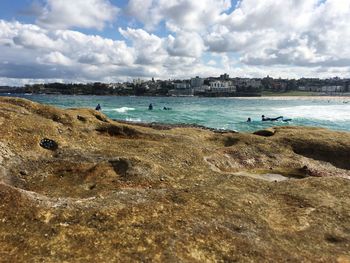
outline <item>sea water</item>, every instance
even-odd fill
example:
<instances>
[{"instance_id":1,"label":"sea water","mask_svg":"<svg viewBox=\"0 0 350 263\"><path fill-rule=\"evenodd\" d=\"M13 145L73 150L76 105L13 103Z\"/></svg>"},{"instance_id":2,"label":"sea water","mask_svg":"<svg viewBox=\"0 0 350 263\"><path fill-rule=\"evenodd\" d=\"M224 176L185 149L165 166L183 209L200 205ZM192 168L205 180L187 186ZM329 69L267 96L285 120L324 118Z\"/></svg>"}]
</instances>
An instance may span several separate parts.
<instances>
[{"instance_id":1,"label":"sea water","mask_svg":"<svg viewBox=\"0 0 350 263\"><path fill-rule=\"evenodd\" d=\"M336 130L341 130L350 131L350 98L338 97L272 97L250 98L211 98L189 97L130 97L108 96L77 96L55 95L29 95L23 94L18 96L34 101L64 108L94 108L99 103L102 108L102 112L112 119L124 120L134 122L144 122L149 123L154 122L176 124L182 123L203 125L211 128L242 131L252 131L273 126L282 126L286 125L299 126L313 126L324 127ZM291 121L285 122L281 121L269 122L261 122L261 115L268 117L275 117L282 116L286 119L292 119ZM151 102L153 106L153 110L148 110L148 107ZM245 122L249 116L253 122ZM164 107L171 108L171 110L163 110Z\"/></svg>"}]
</instances>

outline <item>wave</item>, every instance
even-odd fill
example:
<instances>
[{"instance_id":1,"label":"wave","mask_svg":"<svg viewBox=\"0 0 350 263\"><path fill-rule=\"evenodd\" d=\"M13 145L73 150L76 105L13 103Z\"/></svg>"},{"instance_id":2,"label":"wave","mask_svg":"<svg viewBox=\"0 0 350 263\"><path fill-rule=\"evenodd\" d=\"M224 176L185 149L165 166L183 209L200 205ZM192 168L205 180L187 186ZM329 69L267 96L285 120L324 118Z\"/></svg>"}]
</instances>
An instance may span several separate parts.
<instances>
[{"instance_id":1,"label":"wave","mask_svg":"<svg viewBox=\"0 0 350 263\"><path fill-rule=\"evenodd\" d=\"M319 105L317 106L298 106L281 108L276 110L277 114L290 118L301 118L317 120L334 121L350 121L350 116L349 112L350 110L350 106L346 105Z\"/></svg>"},{"instance_id":2,"label":"wave","mask_svg":"<svg viewBox=\"0 0 350 263\"><path fill-rule=\"evenodd\" d=\"M128 121L133 122L141 122L142 121L141 118L127 118L124 120Z\"/></svg>"},{"instance_id":3,"label":"wave","mask_svg":"<svg viewBox=\"0 0 350 263\"><path fill-rule=\"evenodd\" d=\"M136 108L126 107L122 107L120 108L116 108L111 110L118 112L119 113L125 113L129 111L134 111L135 109Z\"/></svg>"}]
</instances>

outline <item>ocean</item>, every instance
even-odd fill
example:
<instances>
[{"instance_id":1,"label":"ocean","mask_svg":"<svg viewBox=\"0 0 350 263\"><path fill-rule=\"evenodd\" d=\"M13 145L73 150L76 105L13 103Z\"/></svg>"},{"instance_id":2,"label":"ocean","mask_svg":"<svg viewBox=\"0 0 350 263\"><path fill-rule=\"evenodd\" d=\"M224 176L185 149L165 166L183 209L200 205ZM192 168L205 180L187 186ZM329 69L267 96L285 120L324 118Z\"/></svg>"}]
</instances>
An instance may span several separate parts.
<instances>
[{"instance_id":1,"label":"ocean","mask_svg":"<svg viewBox=\"0 0 350 263\"><path fill-rule=\"evenodd\" d=\"M30 100L63 108L94 108L99 103L102 108L102 112L112 119L135 122L154 122L174 124L184 123L189 124L197 124L212 128L229 130L244 131L253 131L273 126L282 126L286 125L299 126L313 126L329 128L335 130L341 130L350 131L350 97L272 97L250 98L210 98L188 97L129 97L107 96L77 96L55 95L16 95L16 96L25 98ZM275 117L282 116L286 119L292 119L288 121L261 122L261 115L268 117ZM153 110L148 110L148 106L151 102L153 106ZM252 122L246 122L247 118L251 118ZM163 110L164 107L171 108L171 110ZM15 95L2 94L2 96L13 96Z\"/></svg>"}]
</instances>

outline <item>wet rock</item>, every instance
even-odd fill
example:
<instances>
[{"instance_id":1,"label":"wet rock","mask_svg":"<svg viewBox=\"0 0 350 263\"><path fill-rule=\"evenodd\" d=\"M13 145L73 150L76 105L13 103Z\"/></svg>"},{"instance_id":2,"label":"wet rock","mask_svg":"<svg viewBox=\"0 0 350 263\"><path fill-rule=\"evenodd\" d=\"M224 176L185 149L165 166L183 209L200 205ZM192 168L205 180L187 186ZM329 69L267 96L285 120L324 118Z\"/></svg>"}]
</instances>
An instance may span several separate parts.
<instances>
[{"instance_id":1,"label":"wet rock","mask_svg":"<svg viewBox=\"0 0 350 263\"><path fill-rule=\"evenodd\" d=\"M49 150L53 150L53 151L58 149L58 143L51 139L45 138L40 141L40 146L45 149Z\"/></svg>"}]
</instances>

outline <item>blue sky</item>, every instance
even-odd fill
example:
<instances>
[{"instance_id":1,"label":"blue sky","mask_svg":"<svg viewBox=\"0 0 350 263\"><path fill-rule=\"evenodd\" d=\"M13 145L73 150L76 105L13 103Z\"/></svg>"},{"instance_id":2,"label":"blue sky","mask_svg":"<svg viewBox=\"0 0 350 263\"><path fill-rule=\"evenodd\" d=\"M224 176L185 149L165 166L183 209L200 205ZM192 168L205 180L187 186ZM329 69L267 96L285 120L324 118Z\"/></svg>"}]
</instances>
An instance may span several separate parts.
<instances>
[{"instance_id":1,"label":"blue sky","mask_svg":"<svg viewBox=\"0 0 350 263\"><path fill-rule=\"evenodd\" d=\"M35 24L36 17L34 14L30 14L32 9L33 5L38 4L45 4L45 1L19 0L2 0L0 4L0 18L5 20L12 21L19 21L25 23L31 23ZM117 29L119 27L127 27L129 22L127 17L118 17L115 22L114 20L111 26L107 26L104 30L88 29L75 28L87 34L97 34L108 38L115 39L120 39L121 37ZM127 0L109 1L118 7L125 8L129 2Z\"/></svg>"},{"instance_id":2,"label":"blue sky","mask_svg":"<svg viewBox=\"0 0 350 263\"><path fill-rule=\"evenodd\" d=\"M111 82L129 80L136 78L188 78L194 76L213 76L228 72L231 76L252 77L263 77L267 75L287 78L310 77L349 77L350 59L350 1L338 0L243 0L238 2L229 0L76 0L19 0L15 1L1 0L0 7L0 81L3 84L14 84L57 81L81 82L100 81Z\"/></svg>"}]
</instances>

